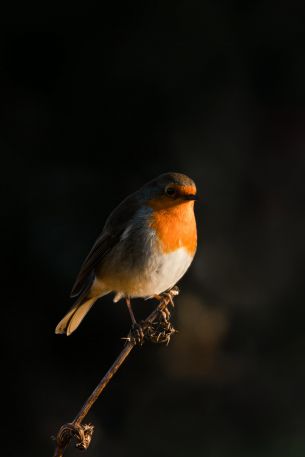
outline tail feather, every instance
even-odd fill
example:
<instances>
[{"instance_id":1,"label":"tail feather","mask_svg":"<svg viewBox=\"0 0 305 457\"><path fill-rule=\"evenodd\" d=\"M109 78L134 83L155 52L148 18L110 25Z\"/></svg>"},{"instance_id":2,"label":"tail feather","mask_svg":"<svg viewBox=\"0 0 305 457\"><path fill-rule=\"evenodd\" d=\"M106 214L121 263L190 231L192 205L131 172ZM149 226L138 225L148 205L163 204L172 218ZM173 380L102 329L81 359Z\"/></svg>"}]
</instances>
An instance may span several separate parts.
<instances>
[{"instance_id":1,"label":"tail feather","mask_svg":"<svg viewBox=\"0 0 305 457\"><path fill-rule=\"evenodd\" d=\"M55 331L56 334L60 334L64 333L68 336L73 332L74 332L81 322L85 316L99 297L94 297L82 302L77 302L64 317L59 323L56 328Z\"/></svg>"}]
</instances>

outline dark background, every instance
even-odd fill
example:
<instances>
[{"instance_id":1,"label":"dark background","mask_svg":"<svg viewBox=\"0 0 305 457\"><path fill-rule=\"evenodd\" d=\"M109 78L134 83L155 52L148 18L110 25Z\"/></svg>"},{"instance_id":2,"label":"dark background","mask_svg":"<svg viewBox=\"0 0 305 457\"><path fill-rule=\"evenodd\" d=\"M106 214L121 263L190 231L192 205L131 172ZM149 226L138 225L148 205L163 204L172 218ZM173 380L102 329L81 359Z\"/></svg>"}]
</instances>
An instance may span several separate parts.
<instances>
[{"instance_id":1,"label":"dark background","mask_svg":"<svg viewBox=\"0 0 305 457\"><path fill-rule=\"evenodd\" d=\"M112 208L146 181L165 171L181 171L195 179L202 200L196 205L199 239L198 252L192 267L180 284L182 291L176 302L173 321L180 332L167 347L148 345L134 351L87 418L97 426L87 457L114 456L297 457L305 453L304 231L305 61L305 14L300 2L190 1L100 5L100 10L94 2L64 4L59 2L15 5L1 12L0 53L2 224L3 309L2 328L4 354L2 376L9 382L1 397L9 400L4 419L7 427L1 446L4 456L52 456L54 445L50 438L63 423L71 420L123 346L120 338L129 331L129 316L123 301L115 305L107 296L93 308L77 332L69 338L53 334L56 325L70 306L69 292L79 268ZM135 313L144 317L155 304L136 302ZM65 455L77 455L78 451L70 448Z\"/></svg>"}]
</instances>

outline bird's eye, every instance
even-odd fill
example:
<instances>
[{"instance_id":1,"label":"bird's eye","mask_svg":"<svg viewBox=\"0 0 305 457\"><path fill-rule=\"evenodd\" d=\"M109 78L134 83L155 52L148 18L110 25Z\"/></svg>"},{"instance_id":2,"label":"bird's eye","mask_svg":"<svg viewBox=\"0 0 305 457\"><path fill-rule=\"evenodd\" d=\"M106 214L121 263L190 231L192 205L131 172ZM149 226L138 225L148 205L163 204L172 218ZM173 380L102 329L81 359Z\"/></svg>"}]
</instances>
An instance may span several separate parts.
<instances>
[{"instance_id":1,"label":"bird's eye","mask_svg":"<svg viewBox=\"0 0 305 457\"><path fill-rule=\"evenodd\" d=\"M176 194L176 190L172 187L167 187L165 191L168 196L172 197Z\"/></svg>"}]
</instances>

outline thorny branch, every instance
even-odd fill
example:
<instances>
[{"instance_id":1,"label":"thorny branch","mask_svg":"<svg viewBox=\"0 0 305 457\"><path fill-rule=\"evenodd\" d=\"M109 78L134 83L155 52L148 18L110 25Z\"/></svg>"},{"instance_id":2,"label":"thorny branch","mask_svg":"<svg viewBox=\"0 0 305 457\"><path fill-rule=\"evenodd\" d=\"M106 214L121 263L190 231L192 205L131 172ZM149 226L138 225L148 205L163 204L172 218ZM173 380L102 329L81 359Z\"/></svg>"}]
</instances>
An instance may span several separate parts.
<instances>
[{"instance_id":1,"label":"thorny branch","mask_svg":"<svg viewBox=\"0 0 305 457\"><path fill-rule=\"evenodd\" d=\"M170 313L168 309L169 304L174 305L173 298L178 295L179 290L176 286L167 293L163 294L158 306L145 320L141 322L139 328L131 330L125 339L126 343L123 349L115 361L86 401L72 422L63 425L57 434L56 439L56 448L54 457L61 457L73 438L77 449L83 450L87 449L90 444L94 429L93 424L82 424L83 420L91 408L113 376L118 370L133 348L137 345L142 345L145 341L168 344L172 334L176 332L170 322Z\"/></svg>"}]
</instances>

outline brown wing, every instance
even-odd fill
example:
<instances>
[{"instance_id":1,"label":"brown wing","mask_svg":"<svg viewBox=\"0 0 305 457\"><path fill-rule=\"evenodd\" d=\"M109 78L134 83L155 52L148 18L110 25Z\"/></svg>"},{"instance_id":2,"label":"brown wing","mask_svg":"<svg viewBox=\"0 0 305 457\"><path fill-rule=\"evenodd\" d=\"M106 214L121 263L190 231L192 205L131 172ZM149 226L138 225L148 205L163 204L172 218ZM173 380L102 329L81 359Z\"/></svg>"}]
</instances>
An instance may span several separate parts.
<instances>
[{"instance_id":1,"label":"brown wing","mask_svg":"<svg viewBox=\"0 0 305 457\"><path fill-rule=\"evenodd\" d=\"M115 237L107 236L106 234L102 233L96 241L88 255L82 265L71 292L71 297L75 297L81 294L84 290L88 288L89 284L94 280L94 272L95 268L101 261L111 250L116 243Z\"/></svg>"},{"instance_id":2,"label":"brown wing","mask_svg":"<svg viewBox=\"0 0 305 457\"><path fill-rule=\"evenodd\" d=\"M82 265L71 292L71 297L76 297L88 290L94 279L96 268L105 257L110 253L114 246L118 243L123 232L130 223L133 216L139 207L137 192L126 198L120 205L115 208L106 221L103 231L94 244L91 250Z\"/></svg>"}]
</instances>

